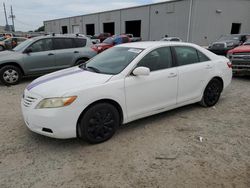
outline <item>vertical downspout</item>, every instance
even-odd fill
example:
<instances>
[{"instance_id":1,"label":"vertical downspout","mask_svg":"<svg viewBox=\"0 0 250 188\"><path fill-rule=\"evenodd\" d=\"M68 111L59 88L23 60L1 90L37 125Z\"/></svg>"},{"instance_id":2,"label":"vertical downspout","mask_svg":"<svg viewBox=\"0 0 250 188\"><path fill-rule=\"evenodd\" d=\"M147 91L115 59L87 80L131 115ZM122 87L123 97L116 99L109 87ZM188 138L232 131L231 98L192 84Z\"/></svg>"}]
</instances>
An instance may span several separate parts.
<instances>
[{"instance_id":1,"label":"vertical downspout","mask_svg":"<svg viewBox=\"0 0 250 188\"><path fill-rule=\"evenodd\" d=\"M193 0L190 0L190 7L189 12L188 25L187 38L187 42L189 42L190 38L191 25L192 11L193 4Z\"/></svg>"},{"instance_id":2,"label":"vertical downspout","mask_svg":"<svg viewBox=\"0 0 250 188\"><path fill-rule=\"evenodd\" d=\"M148 36L148 40L151 40L151 4L149 7L149 25Z\"/></svg>"}]
</instances>

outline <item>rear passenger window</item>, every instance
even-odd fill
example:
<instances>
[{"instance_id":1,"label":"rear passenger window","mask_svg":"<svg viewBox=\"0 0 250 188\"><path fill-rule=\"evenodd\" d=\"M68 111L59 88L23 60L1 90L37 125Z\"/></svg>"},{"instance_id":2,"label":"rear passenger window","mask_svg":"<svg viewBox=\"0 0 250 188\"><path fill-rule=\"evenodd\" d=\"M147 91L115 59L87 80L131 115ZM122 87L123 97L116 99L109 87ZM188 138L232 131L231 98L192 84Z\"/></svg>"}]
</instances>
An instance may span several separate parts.
<instances>
[{"instance_id":1,"label":"rear passenger window","mask_svg":"<svg viewBox=\"0 0 250 188\"><path fill-rule=\"evenodd\" d=\"M178 47L174 47L175 49L177 61L178 61L179 65L187 65L197 63L199 62L199 59L198 54L196 49L190 47L180 46Z\"/></svg>"},{"instance_id":2,"label":"rear passenger window","mask_svg":"<svg viewBox=\"0 0 250 188\"><path fill-rule=\"evenodd\" d=\"M142 67L146 67L150 69L150 71L153 71L160 70L172 67L172 58L171 51L169 47L164 47L162 48L161 48L154 50L145 56L137 65L137 67L144 66Z\"/></svg>"},{"instance_id":3,"label":"rear passenger window","mask_svg":"<svg viewBox=\"0 0 250 188\"><path fill-rule=\"evenodd\" d=\"M86 39L82 38L76 38L75 40L74 38L75 47L77 48L81 47L85 47L86 45Z\"/></svg>"},{"instance_id":4,"label":"rear passenger window","mask_svg":"<svg viewBox=\"0 0 250 188\"><path fill-rule=\"evenodd\" d=\"M197 51L199 58L200 62L210 61L210 59L205 55L201 52L197 50Z\"/></svg>"},{"instance_id":5,"label":"rear passenger window","mask_svg":"<svg viewBox=\"0 0 250 188\"><path fill-rule=\"evenodd\" d=\"M56 50L63 49L67 49L72 48L74 47L73 43L73 39L69 38L55 38L54 41L54 47Z\"/></svg>"}]
</instances>

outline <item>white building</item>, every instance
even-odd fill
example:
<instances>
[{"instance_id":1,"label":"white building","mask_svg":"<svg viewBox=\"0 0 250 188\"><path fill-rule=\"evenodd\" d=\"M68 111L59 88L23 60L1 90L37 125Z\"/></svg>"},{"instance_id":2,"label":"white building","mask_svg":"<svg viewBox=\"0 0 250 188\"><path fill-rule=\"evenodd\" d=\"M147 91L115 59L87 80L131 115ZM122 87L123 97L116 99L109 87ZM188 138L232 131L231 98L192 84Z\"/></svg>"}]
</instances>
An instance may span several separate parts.
<instances>
[{"instance_id":1,"label":"white building","mask_svg":"<svg viewBox=\"0 0 250 188\"><path fill-rule=\"evenodd\" d=\"M250 33L250 0L173 0L164 2L140 6L116 10L65 18L46 21L44 21L45 29L46 32L61 33L81 33L89 35L92 35L96 33L109 32L113 34L127 33L131 33L136 36L140 36L144 40L158 40L166 35L171 36L176 36L181 38L185 41L193 42L202 45L207 45L222 35L227 34Z\"/></svg>"}]
</instances>

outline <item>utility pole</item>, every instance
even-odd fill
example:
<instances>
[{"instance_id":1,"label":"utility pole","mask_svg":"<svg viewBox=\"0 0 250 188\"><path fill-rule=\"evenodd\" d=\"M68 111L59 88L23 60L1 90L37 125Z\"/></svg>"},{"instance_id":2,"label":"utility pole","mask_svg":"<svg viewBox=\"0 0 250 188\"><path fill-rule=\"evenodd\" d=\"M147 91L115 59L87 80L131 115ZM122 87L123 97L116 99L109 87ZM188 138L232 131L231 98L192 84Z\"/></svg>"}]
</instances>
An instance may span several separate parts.
<instances>
[{"instance_id":1,"label":"utility pole","mask_svg":"<svg viewBox=\"0 0 250 188\"><path fill-rule=\"evenodd\" d=\"M4 10L6 23L6 28L9 29L9 27L8 23L6 10L5 5L5 3L3 3Z\"/></svg>"},{"instance_id":2,"label":"utility pole","mask_svg":"<svg viewBox=\"0 0 250 188\"><path fill-rule=\"evenodd\" d=\"M12 6L11 4L11 15L8 17L12 19L12 26L13 32L15 32L15 28L14 23L15 15L13 15L13 11Z\"/></svg>"}]
</instances>

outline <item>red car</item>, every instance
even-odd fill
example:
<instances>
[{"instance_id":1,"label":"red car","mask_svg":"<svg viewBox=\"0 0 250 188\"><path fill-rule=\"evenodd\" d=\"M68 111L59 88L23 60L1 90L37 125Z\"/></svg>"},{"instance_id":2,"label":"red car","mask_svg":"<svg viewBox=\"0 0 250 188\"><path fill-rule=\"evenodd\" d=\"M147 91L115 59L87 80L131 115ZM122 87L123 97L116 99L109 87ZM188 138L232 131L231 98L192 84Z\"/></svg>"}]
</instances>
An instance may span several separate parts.
<instances>
[{"instance_id":1,"label":"red car","mask_svg":"<svg viewBox=\"0 0 250 188\"><path fill-rule=\"evenodd\" d=\"M232 62L233 70L234 75L250 75L250 38L249 40L245 42L242 46L237 47L233 49L228 52L228 57L231 61Z\"/></svg>"},{"instance_id":2,"label":"red car","mask_svg":"<svg viewBox=\"0 0 250 188\"><path fill-rule=\"evenodd\" d=\"M106 39L112 36L111 35L110 33L100 33L102 34L97 34L90 38L93 39L98 39L102 42Z\"/></svg>"},{"instance_id":3,"label":"red car","mask_svg":"<svg viewBox=\"0 0 250 188\"><path fill-rule=\"evenodd\" d=\"M124 35L120 35L116 36L110 37L106 39L101 43L95 45L91 48L93 49L99 53L103 52L103 51L116 45L130 42L130 38L128 36Z\"/></svg>"}]
</instances>

